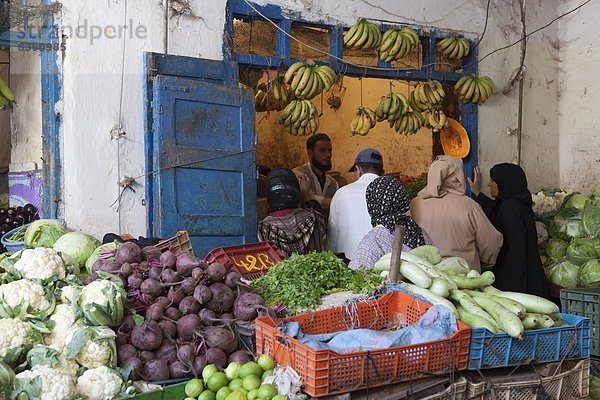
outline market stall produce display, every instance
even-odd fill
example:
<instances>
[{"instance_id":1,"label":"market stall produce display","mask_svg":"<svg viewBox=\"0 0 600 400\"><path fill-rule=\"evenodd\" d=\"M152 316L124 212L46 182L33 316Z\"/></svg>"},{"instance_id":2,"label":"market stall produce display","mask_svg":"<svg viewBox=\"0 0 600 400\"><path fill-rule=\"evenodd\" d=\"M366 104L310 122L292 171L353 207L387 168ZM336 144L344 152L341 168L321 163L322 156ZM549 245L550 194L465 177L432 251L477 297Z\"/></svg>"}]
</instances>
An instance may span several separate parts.
<instances>
[{"instance_id":1,"label":"market stall produce display","mask_svg":"<svg viewBox=\"0 0 600 400\"><path fill-rule=\"evenodd\" d=\"M10 244L23 242L26 228L21 228L39 218L36 208L31 204L27 204L23 206L4 208L0 208L0 238L10 246ZM0 253L4 253L8 250L3 243L0 243ZM10 235L7 234L12 231Z\"/></svg>"}]
</instances>

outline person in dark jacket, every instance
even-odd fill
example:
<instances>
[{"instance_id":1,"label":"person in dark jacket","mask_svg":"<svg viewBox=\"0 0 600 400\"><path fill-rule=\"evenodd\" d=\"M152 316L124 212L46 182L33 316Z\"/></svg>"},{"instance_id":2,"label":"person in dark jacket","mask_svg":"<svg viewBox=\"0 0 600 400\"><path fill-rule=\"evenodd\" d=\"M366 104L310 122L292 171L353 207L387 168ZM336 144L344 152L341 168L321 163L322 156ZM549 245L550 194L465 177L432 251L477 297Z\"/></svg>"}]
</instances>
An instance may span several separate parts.
<instances>
[{"instance_id":1,"label":"person in dark jacket","mask_svg":"<svg viewBox=\"0 0 600 400\"><path fill-rule=\"evenodd\" d=\"M495 165L490 171L490 180L488 184L492 199L481 193L481 182L479 168L475 168L473 181L469 177L469 182L473 195L495 227L503 235L504 240L493 269L496 278L493 286L501 290L527 293L544 297L548 297L548 287L537 245L537 236L534 215L532 208L533 201L527 186L526 176L522 168L514 164L504 163Z\"/></svg>"}]
</instances>

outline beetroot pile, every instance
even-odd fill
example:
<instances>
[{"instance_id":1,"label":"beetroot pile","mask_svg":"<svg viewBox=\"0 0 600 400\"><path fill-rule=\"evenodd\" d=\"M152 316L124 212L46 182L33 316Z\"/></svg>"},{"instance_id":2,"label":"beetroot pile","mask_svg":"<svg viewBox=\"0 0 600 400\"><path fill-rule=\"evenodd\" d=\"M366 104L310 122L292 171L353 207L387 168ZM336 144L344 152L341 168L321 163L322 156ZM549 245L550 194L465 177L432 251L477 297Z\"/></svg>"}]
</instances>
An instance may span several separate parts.
<instances>
[{"instance_id":1,"label":"beetroot pile","mask_svg":"<svg viewBox=\"0 0 600 400\"><path fill-rule=\"evenodd\" d=\"M129 314L124 319L117 332L117 345L118 363L121 368L134 367L130 378L156 381L200 375L204 366L212 363L223 369L230 361L246 362L251 355L240 347L237 331L239 327L245 327L260 315L273 312L265 306L265 301L248 286L240 282L241 276L235 269L229 270L220 263L207 264L190 253L181 253L177 256L171 251L163 252L152 245L141 249L135 243L124 243L112 254L105 252L93 267L94 279L100 270L118 275L123 279L129 298Z\"/></svg>"}]
</instances>

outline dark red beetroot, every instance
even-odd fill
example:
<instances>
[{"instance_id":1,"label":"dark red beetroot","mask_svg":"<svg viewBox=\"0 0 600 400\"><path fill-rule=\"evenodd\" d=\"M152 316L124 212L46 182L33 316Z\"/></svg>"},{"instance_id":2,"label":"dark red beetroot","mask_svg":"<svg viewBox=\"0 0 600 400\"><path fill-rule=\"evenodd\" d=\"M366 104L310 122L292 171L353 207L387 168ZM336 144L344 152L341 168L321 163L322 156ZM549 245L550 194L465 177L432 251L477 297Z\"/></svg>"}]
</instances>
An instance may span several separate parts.
<instances>
[{"instance_id":1,"label":"dark red beetroot","mask_svg":"<svg viewBox=\"0 0 600 400\"><path fill-rule=\"evenodd\" d=\"M123 345L118 347L117 352L118 365L122 365L124 361L128 359L137 355L137 350L134 345L129 344L125 344Z\"/></svg>"},{"instance_id":2,"label":"dark red beetroot","mask_svg":"<svg viewBox=\"0 0 600 400\"><path fill-rule=\"evenodd\" d=\"M227 363L227 355L223 351L218 348L209 348L205 354L205 359L207 364L215 364L219 369L223 369Z\"/></svg>"},{"instance_id":3,"label":"dark red beetroot","mask_svg":"<svg viewBox=\"0 0 600 400\"><path fill-rule=\"evenodd\" d=\"M122 322L118 330L121 332L125 333L129 333L135 326L136 325L134 320L133 315L129 314L124 317Z\"/></svg>"},{"instance_id":4,"label":"dark red beetroot","mask_svg":"<svg viewBox=\"0 0 600 400\"><path fill-rule=\"evenodd\" d=\"M169 379L170 375L169 368L167 362L161 359L154 359L144 364L143 372L141 376L144 380L151 381L160 381Z\"/></svg>"},{"instance_id":5,"label":"dark red beetroot","mask_svg":"<svg viewBox=\"0 0 600 400\"><path fill-rule=\"evenodd\" d=\"M182 281L180 286L182 291L186 294L190 294L194 292L195 288L197 287L197 283L195 279L192 277L187 277Z\"/></svg>"},{"instance_id":6,"label":"dark red beetroot","mask_svg":"<svg viewBox=\"0 0 600 400\"><path fill-rule=\"evenodd\" d=\"M177 349L175 343L171 341L163 341L163 343L155 352L156 358L160 358L163 359L169 363L171 363L177 360Z\"/></svg>"},{"instance_id":7,"label":"dark red beetroot","mask_svg":"<svg viewBox=\"0 0 600 400\"><path fill-rule=\"evenodd\" d=\"M200 285L195 288L193 296L196 301L201 305L206 304L212 299L213 295L212 291L211 290L208 286L204 285Z\"/></svg>"},{"instance_id":8,"label":"dark red beetroot","mask_svg":"<svg viewBox=\"0 0 600 400\"><path fill-rule=\"evenodd\" d=\"M197 281L203 280L207 276L204 271L201 267L197 267L196 269L195 267L192 271L191 277L195 279Z\"/></svg>"},{"instance_id":9,"label":"dark red beetroot","mask_svg":"<svg viewBox=\"0 0 600 400\"><path fill-rule=\"evenodd\" d=\"M171 287L168 292L167 295L168 299L171 300L173 306L177 306L185 296L185 295L181 289L173 287Z\"/></svg>"},{"instance_id":10,"label":"dark red beetroot","mask_svg":"<svg viewBox=\"0 0 600 400\"><path fill-rule=\"evenodd\" d=\"M266 303L262 297L255 293L249 292L244 292L235 300L234 307L234 314L236 318L245 321L249 321L253 320L257 318L259 309L262 309L266 307Z\"/></svg>"},{"instance_id":11,"label":"dark red beetroot","mask_svg":"<svg viewBox=\"0 0 600 400\"><path fill-rule=\"evenodd\" d=\"M179 275L174 270L170 269L164 269L161 273L160 277L162 282L167 284L171 284L176 283L181 281L181 279Z\"/></svg>"},{"instance_id":12,"label":"dark red beetroot","mask_svg":"<svg viewBox=\"0 0 600 400\"><path fill-rule=\"evenodd\" d=\"M214 325L219 321L216 321L217 317L214 311L205 308L205 309L200 310L198 314L200 317L204 326L210 326Z\"/></svg>"},{"instance_id":13,"label":"dark red beetroot","mask_svg":"<svg viewBox=\"0 0 600 400\"><path fill-rule=\"evenodd\" d=\"M143 279L140 275L135 274L131 274L127 279L127 284L129 289L131 290L135 290L140 289L141 285L142 285Z\"/></svg>"},{"instance_id":14,"label":"dark red beetroot","mask_svg":"<svg viewBox=\"0 0 600 400\"><path fill-rule=\"evenodd\" d=\"M142 256L143 260L148 261L155 260L159 260L162 254L160 250L157 247L153 246L146 246L141 249L142 253Z\"/></svg>"},{"instance_id":15,"label":"dark red beetroot","mask_svg":"<svg viewBox=\"0 0 600 400\"><path fill-rule=\"evenodd\" d=\"M173 379L182 378L184 377L191 372L192 369L191 366L187 366L182 363L183 362L177 361L173 362L169 364L170 377Z\"/></svg>"},{"instance_id":16,"label":"dark red beetroot","mask_svg":"<svg viewBox=\"0 0 600 400\"><path fill-rule=\"evenodd\" d=\"M144 280L141 285L140 289L143 293L151 296L155 298L161 296L163 292L163 286L158 280L150 279L151 278Z\"/></svg>"},{"instance_id":17,"label":"dark red beetroot","mask_svg":"<svg viewBox=\"0 0 600 400\"><path fill-rule=\"evenodd\" d=\"M150 305L145 314L145 319L147 320L160 321L163 317L163 315L164 311L162 306L156 303L155 303L151 305Z\"/></svg>"},{"instance_id":18,"label":"dark red beetroot","mask_svg":"<svg viewBox=\"0 0 600 400\"><path fill-rule=\"evenodd\" d=\"M213 282L222 282L224 279L227 273L227 271L224 265L220 263L216 262L214 262L207 267L206 272L207 274Z\"/></svg>"},{"instance_id":19,"label":"dark red beetroot","mask_svg":"<svg viewBox=\"0 0 600 400\"><path fill-rule=\"evenodd\" d=\"M230 330L225 328L213 326L209 326L204 329L204 338L206 342L207 347L212 348L218 348L227 354L231 354L237 350L239 345L238 340L235 334Z\"/></svg>"},{"instance_id":20,"label":"dark red beetroot","mask_svg":"<svg viewBox=\"0 0 600 400\"><path fill-rule=\"evenodd\" d=\"M175 267L176 261L176 256L170 251L168 250L161 254L159 261L160 260L161 265L163 268L172 269Z\"/></svg>"},{"instance_id":21,"label":"dark red beetroot","mask_svg":"<svg viewBox=\"0 0 600 400\"><path fill-rule=\"evenodd\" d=\"M192 366L195 356L195 348L193 344L183 344L185 345L181 345L177 351L177 359L184 363L186 365Z\"/></svg>"},{"instance_id":22,"label":"dark red beetroot","mask_svg":"<svg viewBox=\"0 0 600 400\"><path fill-rule=\"evenodd\" d=\"M120 272L123 277L127 278L133 273L133 269L130 263L125 263L121 266L121 270Z\"/></svg>"},{"instance_id":23,"label":"dark red beetroot","mask_svg":"<svg viewBox=\"0 0 600 400\"><path fill-rule=\"evenodd\" d=\"M169 307L171 305L171 301L166 296L162 296L157 298L156 297L155 304L157 304L161 306L161 307L165 309Z\"/></svg>"},{"instance_id":24,"label":"dark red beetroot","mask_svg":"<svg viewBox=\"0 0 600 400\"><path fill-rule=\"evenodd\" d=\"M165 310L164 315L168 318L174 321L177 321L183 315L180 310L174 307L170 307Z\"/></svg>"},{"instance_id":25,"label":"dark red beetroot","mask_svg":"<svg viewBox=\"0 0 600 400\"><path fill-rule=\"evenodd\" d=\"M134 263L142 261L142 251L139 246L132 242L126 242L121 245L117 250L115 256L115 261L120 265L124 263Z\"/></svg>"},{"instance_id":26,"label":"dark red beetroot","mask_svg":"<svg viewBox=\"0 0 600 400\"><path fill-rule=\"evenodd\" d=\"M153 321L146 321L140 326L135 326L132 331L130 340L133 345L140 350L147 350L151 351L157 349L162 343L163 336L162 331L157 322Z\"/></svg>"},{"instance_id":27,"label":"dark red beetroot","mask_svg":"<svg viewBox=\"0 0 600 400\"><path fill-rule=\"evenodd\" d=\"M175 337L177 332L177 328L175 323L165 319L162 320L158 322L158 323L163 333L163 338L169 338L171 339ZM163 340L163 344L168 342L164 340Z\"/></svg>"},{"instance_id":28,"label":"dark red beetroot","mask_svg":"<svg viewBox=\"0 0 600 400\"><path fill-rule=\"evenodd\" d=\"M218 321L219 320L217 324L219 326L231 326L235 323L235 318L233 314L231 313L224 313L217 317Z\"/></svg>"},{"instance_id":29,"label":"dark red beetroot","mask_svg":"<svg viewBox=\"0 0 600 400\"><path fill-rule=\"evenodd\" d=\"M143 372L143 364L141 360L136 357L132 357L128 359L124 361L120 368L127 369L130 365L132 368L129 378L132 380L137 380L141 379L140 373Z\"/></svg>"},{"instance_id":30,"label":"dark red beetroot","mask_svg":"<svg viewBox=\"0 0 600 400\"><path fill-rule=\"evenodd\" d=\"M202 355L197 355L194 360L193 365L193 370L194 374L196 377L201 376L202 371L203 369L207 364L207 362L205 357L202 353Z\"/></svg>"},{"instance_id":31,"label":"dark red beetroot","mask_svg":"<svg viewBox=\"0 0 600 400\"><path fill-rule=\"evenodd\" d=\"M206 304L206 307L218 313L227 312L232 309L235 297L233 293L229 287L222 283L214 283L209 287L213 295L211 300Z\"/></svg>"},{"instance_id":32,"label":"dark red beetroot","mask_svg":"<svg viewBox=\"0 0 600 400\"><path fill-rule=\"evenodd\" d=\"M115 341L115 345L118 347L122 345L127 344L129 339L129 335L128 333L118 332L117 331Z\"/></svg>"},{"instance_id":33,"label":"dark red beetroot","mask_svg":"<svg viewBox=\"0 0 600 400\"><path fill-rule=\"evenodd\" d=\"M139 357L141 361L145 363L149 361L157 358L153 351L140 351L139 353Z\"/></svg>"},{"instance_id":34,"label":"dark red beetroot","mask_svg":"<svg viewBox=\"0 0 600 400\"><path fill-rule=\"evenodd\" d=\"M188 296L183 299L182 299L178 307L181 312L185 315L190 314L196 314L200 310L200 306L198 302L191 296Z\"/></svg>"},{"instance_id":35,"label":"dark red beetroot","mask_svg":"<svg viewBox=\"0 0 600 400\"><path fill-rule=\"evenodd\" d=\"M230 355L228 358L228 362L234 362L236 361L242 363L242 364L252 360L252 356L247 351L243 350L238 350Z\"/></svg>"},{"instance_id":36,"label":"dark red beetroot","mask_svg":"<svg viewBox=\"0 0 600 400\"><path fill-rule=\"evenodd\" d=\"M151 279L159 281L161 278L162 269L161 269L157 267L151 267L148 272L148 277Z\"/></svg>"},{"instance_id":37,"label":"dark red beetroot","mask_svg":"<svg viewBox=\"0 0 600 400\"><path fill-rule=\"evenodd\" d=\"M200 317L196 314L189 314L181 317L177 322L177 333L178 337L182 339L187 341L191 341L195 336L197 331L201 328L202 324Z\"/></svg>"},{"instance_id":38,"label":"dark red beetroot","mask_svg":"<svg viewBox=\"0 0 600 400\"><path fill-rule=\"evenodd\" d=\"M189 253L185 252L178 255L176 262L176 269L178 274L184 277L190 277L193 269L199 267L201 263L199 258Z\"/></svg>"},{"instance_id":39,"label":"dark red beetroot","mask_svg":"<svg viewBox=\"0 0 600 400\"><path fill-rule=\"evenodd\" d=\"M225 280L224 282L229 288L233 289L237 287L237 285L240 281L242 276L241 275L238 271L233 270L229 272L228 272L226 276L225 275Z\"/></svg>"}]
</instances>

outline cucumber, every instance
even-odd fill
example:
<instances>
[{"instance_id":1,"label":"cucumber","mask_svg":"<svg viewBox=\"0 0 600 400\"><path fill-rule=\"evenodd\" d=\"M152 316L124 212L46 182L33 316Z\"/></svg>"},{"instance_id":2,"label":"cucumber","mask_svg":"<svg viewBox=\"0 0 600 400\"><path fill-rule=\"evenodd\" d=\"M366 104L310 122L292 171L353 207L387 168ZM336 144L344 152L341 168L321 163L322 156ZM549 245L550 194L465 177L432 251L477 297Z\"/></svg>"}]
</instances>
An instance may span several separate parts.
<instances>
[{"instance_id":1,"label":"cucumber","mask_svg":"<svg viewBox=\"0 0 600 400\"><path fill-rule=\"evenodd\" d=\"M466 260L460 257L449 257L444 259L439 263L435 265L435 268L445 273L452 272L458 275L465 275L469 273L470 267Z\"/></svg>"},{"instance_id":2,"label":"cucumber","mask_svg":"<svg viewBox=\"0 0 600 400\"><path fill-rule=\"evenodd\" d=\"M518 317L523 318L525 315L526 311L525 307L521 304L517 302L510 299L488 294L470 290L465 290L466 293L473 297L483 297L490 298L517 315Z\"/></svg>"},{"instance_id":3,"label":"cucumber","mask_svg":"<svg viewBox=\"0 0 600 400\"><path fill-rule=\"evenodd\" d=\"M527 330L536 329L538 324L537 315L537 314L530 313L526 313L524 317L523 317L521 321L525 330Z\"/></svg>"},{"instance_id":4,"label":"cucumber","mask_svg":"<svg viewBox=\"0 0 600 400\"><path fill-rule=\"evenodd\" d=\"M442 305L446 307L452 311L458 319L458 314L455 306L451 302L446 299L431 292L430 290L422 288L412 284L403 282L399 282L398 285L426 299L430 303L434 305Z\"/></svg>"},{"instance_id":5,"label":"cucumber","mask_svg":"<svg viewBox=\"0 0 600 400\"><path fill-rule=\"evenodd\" d=\"M457 284L458 288L463 289L477 289L486 286L490 285L494 282L495 278L494 274L490 271L485 271L481 276L472 278L467 277L458 275L449 275L452 280Z\"/></svg>"},{"instance_id":6,"label":"cucumber","mask_svg":"<svg viewBox=\"0 0 600 400\"><path fill-rule=\"evenodd\" d=\"M414 284L420 287L425 289L429 288L432 284L432 277L429 275L422 269L418 266L410 262L405 261L401 261L399 271L402 276L407 279Z\"/></svg>"},{"instance_id":7,"label":"cucumber","mask_svg":"<svg viewBox=\"0 0 600 400\"><path fill-rule=\"evenodd\" d=\"M481 274L476 270L472 270L468 272L466 276L469 278L476 278L481 276Z\"/></svg>"},{"instance_id":8,"label":"cucumber","mask_svg":"<svg viewBox=\"0 0 600 400\"><path fill-rule=\"evenodd\" d=\"M488 298L482 297L476 297L472 299L481 307L492 316L499 326L511 337L521 339L524 330L523 325L518 316L496 302Z\"/></svg>"},{"instance_id":9,"label":"cucumber","mask_svg":"<svg viewBox=\"0 0 600 400\"><path fill-rule=\"evenodd\" d=\"M442 297L447 298L448 297L450 293L451 287L448 282L444 279L435 277L437 278L432 278L432 284L429 288L429 290L438 295Z\"/></svg>"},{"instance_id":10,"label":"cucumber","mask_svg":"<svg viewBox=\"0 0 600 400\"><path fill-rule=\"evenodd\" d=\"M434 267L432 264L421 258L413 254L404 252L401 255L401 259L412 263L418 266L422 269L429 275L433 278L442 278L448 280L452 290L453 289L457 289L456 283L450 279L448 275Z\"/></svg>"},{"instance_id":11,"label":"cucumber","mask_svg":"<svg viewBox=\"0 0 600 400\"><path fill-rule=\"evenodd\" d=\"M458 302L463 309L468 312L482 318L486 319L494 328L491 332L496 332L500 331L497 324L492 316L481 308L468 294L460 290L452 290L450 293L450 297L453 301Z\"/></svg>"},{"instance_id":12,"label":"cucumber","mask_svg":"<svg viewBox=\"0 0 600 400\"><path fill-rule=\"evenodd\" d=\"M471 313L467 311L458 305L457 310L460 321L473 328L484 328L492 332L497 332L498 328L495 324L491 324L487 319Z\"/></svg>"},{"instance_id":13,"label":"cucumber","mask_svg":"<svg viewBox=\"0 0 600 400\"><path fill-rule=\"evenodd\" d=\"M554 303L538 296L515 292L502 292L490 286L482 288L483 292L510 299L522 304L528 313L555 314L559 312L559 307Z\"/></svg>"},{"instance_id":14,"label":"cucumber","mask_svg":"<svg viewBox=\"0 0 600 400\"><path fill-rule=\"evenodd\" d=\"M554 327L555 323L553 319L547 315L541 314L537 314L537 320L538 322L537 327L541 329Z\"/></svg>"}]
</instances>

